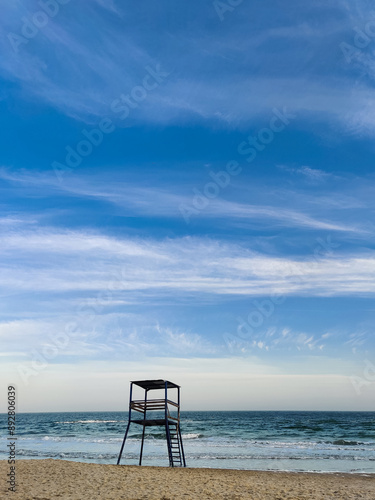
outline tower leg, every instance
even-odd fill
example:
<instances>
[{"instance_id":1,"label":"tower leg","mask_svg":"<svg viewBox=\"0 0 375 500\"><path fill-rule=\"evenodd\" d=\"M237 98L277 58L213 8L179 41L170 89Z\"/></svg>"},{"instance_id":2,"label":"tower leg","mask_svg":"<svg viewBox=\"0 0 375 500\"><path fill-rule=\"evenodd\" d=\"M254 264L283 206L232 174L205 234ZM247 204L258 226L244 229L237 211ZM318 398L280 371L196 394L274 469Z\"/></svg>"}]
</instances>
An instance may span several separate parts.
<instances>
[{"instance_id":1,"label":"tower leg","mask_svg":"<svg viewBox=\"0 0 375 500\"><path fill-rule=\"evenodd\" d=\"M127 436L129 430L130 424L131 423L129 420L127 427L122 444L121 448L117 462L117 465L119 465L123 451L123 450Z\"/></svg>"},{"instance_id":2,"label":"tower leg","mask_svg":"<svg viewBox=\"0 0 375 500\"><path fill-rule=\"evenodd\" d=\"M143 464L142 463L143 448L144 442L145 430L145 426L143 426L142 438L140 454L139 465Z\"/></svg>"},{"instance_id":3,"label":"tower leg","mask_svg":"<svg viewBox=\"0 0 375 500\"><path fill-rule=\"evenodd\" d=\"M172 454L171 441L170 432L168 422L168 420L166 420L165 427L166 432L166 436L168 451L169 463L170 467L173 467L173 461Z\"/></svg>"},{"instance_id":4,"label":"tower leg","mask_svg":"<svg viewBox=\"0 0 375 500\"><path fill-rule=\"evenodd\" d=\"M185 458L183 445L182 441L182 437L181 432L180 425L178 425L178 430L180 442L181 451L183 462L184 467L186 467L186 463Z\"/></svg>"}]
</instances>

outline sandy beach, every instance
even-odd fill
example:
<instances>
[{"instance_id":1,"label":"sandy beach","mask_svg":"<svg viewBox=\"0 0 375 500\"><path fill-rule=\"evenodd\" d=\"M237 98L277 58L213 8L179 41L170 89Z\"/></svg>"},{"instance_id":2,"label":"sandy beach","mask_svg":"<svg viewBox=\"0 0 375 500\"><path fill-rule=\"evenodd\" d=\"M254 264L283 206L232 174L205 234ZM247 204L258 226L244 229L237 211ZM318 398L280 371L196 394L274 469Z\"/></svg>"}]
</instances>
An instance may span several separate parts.
<instances>
[{"instance_id":1,"label":"sandy beach","mask_svg":"<svg viewBox=\"0 0 375 500\"><path fill-rule=\"evenodd\" d=\"M375 499L375 477L358 475L263 472L229 470L188 468L184 469L174 468L101 465L48 459L46 460L19 460L16 465L17 489L16 493L7 491L7 474L10 468L6 461L0 461L1 480L0 497L30 500L68 499L75 500L96 499L115 500L119 499L130 500L170 500L174 499L195 500L215 499L238 500L242 499L267 500L287 500Z\"/></svg>"}]
</instances>

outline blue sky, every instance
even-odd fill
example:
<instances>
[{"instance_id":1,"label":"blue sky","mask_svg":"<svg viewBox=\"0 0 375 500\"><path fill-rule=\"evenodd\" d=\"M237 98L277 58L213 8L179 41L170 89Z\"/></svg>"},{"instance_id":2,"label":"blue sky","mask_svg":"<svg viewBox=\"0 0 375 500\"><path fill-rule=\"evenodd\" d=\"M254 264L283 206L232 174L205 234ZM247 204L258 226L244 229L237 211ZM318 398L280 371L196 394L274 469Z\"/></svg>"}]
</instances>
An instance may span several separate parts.
<instances>
[{"instance_id":1,"label":"blue sky","mask_svg":"<svg viewBox=\"0 0 375 500\"><path fill-rule=\"evenodd\" d=\"M294 1L221 2L127 2L97 0L46 4L27 0L1 3L0 117L1 294L0 325L2 381L18 385L20 411L125 409L129 379L168 378L182 385L186 409L317 409L374 410L375 383L374 330L375 325L374 190L374 79L375 15L369 1L317 1L310 5Z\"/></svg>"}]
</instances>

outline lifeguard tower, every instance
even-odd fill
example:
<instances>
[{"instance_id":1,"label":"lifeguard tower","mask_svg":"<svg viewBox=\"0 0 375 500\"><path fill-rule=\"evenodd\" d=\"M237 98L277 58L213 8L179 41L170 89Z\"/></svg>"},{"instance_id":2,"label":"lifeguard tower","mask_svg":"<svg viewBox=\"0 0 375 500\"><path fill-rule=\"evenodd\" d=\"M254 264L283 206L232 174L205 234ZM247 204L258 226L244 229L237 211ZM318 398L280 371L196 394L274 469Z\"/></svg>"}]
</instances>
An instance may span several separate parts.
<instances>
[{"instance_id":1,"label":"lifeguard tower","mask_svg":"<svg viewBox=\"0 0 375 500\"><path fill-rule=\"evenodd\" d=\"M142 465L142 459L145 431L146 427L155 426L161 426L165 427L170 467L186 467L185 459L180 426L180 386L171 382L166 380L159 379L155 380L132 381L130 385L129 412L128 423L117 462L117 465L119 465L131 423L137 424L143 426L139 465ZM144 390L144 399L133 399L133 385L140 387ZM148 399L148 393L153 390L162 390L164 397L157 399ZM168 396L168 390L177 389L177 401L172 401ZM137 412L142 414L142 418L134 418L131 412ZM159 412L159 415L153 415L153 419L149 412Z\"/></svg>"}]
</instances>

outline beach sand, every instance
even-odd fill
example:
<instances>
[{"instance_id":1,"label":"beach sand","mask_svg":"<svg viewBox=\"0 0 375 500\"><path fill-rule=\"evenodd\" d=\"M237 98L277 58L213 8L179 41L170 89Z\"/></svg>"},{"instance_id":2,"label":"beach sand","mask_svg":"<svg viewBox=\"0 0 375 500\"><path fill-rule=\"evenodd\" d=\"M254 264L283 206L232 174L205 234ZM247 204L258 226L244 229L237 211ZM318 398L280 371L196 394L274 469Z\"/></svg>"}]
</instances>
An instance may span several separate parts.
<instances>
[{"instance_id":1,"label":"beach sand","mask_svg":"<svg viewBox=\"0 0 375 500\"><path fill-rule=\"evenodd\" d=\"M190 499L195 500L216 499L237 500L241 499L254 500L291 500L340 499L344 500L357 499L375 499L375 476L336 474L289 473L188 468L146 467L90 464L48 459L49 460L18 460L16 464L17 493L8 492L6 483L9 466L6 461L0 461L0 475L1 479L0 498L7 498L31 500L69 499L76 500L94 499L113 500L117 499L132 500L161 500Z\"/></svg>"}]
</instances>

